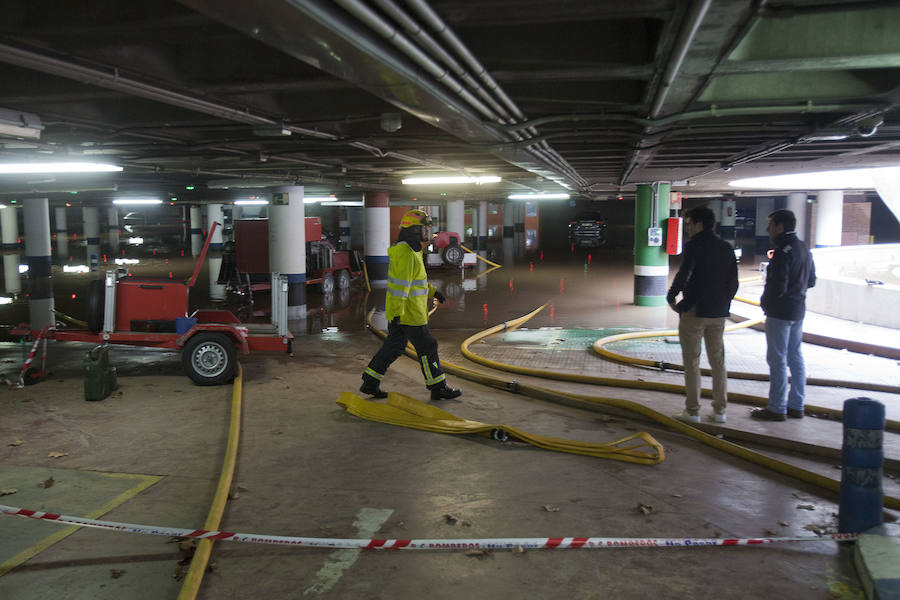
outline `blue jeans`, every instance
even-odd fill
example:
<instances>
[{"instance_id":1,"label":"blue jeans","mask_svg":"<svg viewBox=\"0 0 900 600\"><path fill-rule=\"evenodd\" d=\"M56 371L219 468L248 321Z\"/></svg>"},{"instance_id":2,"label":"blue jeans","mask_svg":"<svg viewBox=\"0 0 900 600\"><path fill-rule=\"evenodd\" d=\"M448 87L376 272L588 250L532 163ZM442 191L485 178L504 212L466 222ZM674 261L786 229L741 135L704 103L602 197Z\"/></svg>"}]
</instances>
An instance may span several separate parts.
<instances>
[{"instance_id":1,"label":"blue jeans","mask_svg":"<svg viewBox=\"0 0 900 600\"><path fill-rule=\"evenodd\" d=\"M766 322L767 360L770 371L769 399L767 408L773 413L786 414L786 408L802 410L804 406L806 375L804 362L801 350L803 320L786 320L767 317ZM790 392L788 394L788 367L791 374Z\"/></svg>"}]
</instances>

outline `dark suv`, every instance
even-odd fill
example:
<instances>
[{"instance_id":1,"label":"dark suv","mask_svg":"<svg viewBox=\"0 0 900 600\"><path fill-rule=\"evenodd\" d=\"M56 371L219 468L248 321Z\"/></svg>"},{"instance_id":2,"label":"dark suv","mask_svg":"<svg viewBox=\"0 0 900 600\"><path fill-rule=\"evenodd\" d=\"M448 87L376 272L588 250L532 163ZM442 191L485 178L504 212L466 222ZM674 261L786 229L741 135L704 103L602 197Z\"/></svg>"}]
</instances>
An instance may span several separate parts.
<instances>
[{"instance_id":1,"label":"dark suv","mask_svg":"<svg viewBox=\"0 0 900 600\"><path fill-rule=\"evenodd\" d=\"M607 241L607 227L605 219L594 213L582 213L577 215L575 219L569 223L568 229L569 241L577 247L586 247L595 248L605 245Z\"/></svg>"}]
</instances>

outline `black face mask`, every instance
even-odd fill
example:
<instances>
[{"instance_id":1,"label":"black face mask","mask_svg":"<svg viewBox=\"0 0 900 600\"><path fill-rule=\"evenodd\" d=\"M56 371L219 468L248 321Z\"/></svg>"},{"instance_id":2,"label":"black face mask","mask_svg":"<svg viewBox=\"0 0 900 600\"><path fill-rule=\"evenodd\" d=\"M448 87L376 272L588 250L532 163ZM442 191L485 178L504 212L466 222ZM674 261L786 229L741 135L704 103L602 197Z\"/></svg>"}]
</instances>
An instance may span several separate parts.
<instances>
[{"instance_id":1,"label":"black face mask","mask_svg":"<svg viewBox=\"0 0 900 600\"><path fill-rule=\"evenodd\" d=\"M398 241L405 242L416 252L421 251L422 244L421 235L421 226L412 226L405 228L401 228L400 232L398 236Z\"/></svg>"}]
</instances>

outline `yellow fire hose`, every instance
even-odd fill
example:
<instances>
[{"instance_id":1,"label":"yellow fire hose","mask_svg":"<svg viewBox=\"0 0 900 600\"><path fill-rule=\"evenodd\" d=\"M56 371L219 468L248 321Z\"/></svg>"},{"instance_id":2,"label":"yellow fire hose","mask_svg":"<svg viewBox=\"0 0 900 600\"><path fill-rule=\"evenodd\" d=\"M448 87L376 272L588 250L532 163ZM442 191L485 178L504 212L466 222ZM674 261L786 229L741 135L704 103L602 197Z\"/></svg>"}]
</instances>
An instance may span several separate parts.
<instances>
[{"instance_id":1,"label":"yellow fire hose","mask_svg":"<svg viewBox=\"0 0 900 600\"><path fill-rule=\"evenodd\" d=\"M460 243L460 248L467 252L474 254L478 260L480 260L493 267L500 267L503 265L500 265L487 259L482 257L475 252L465 246Z\"/></svg>"},{"instance_id":2,"label":"yellow fire hose","mask_svg":"<svg viewBox=\"0 0 900 600\"><path fill-rule=\"evenodd\" d=\"M488 424L464 419L430 405L394 392L389 393L386 404L370 401L349 392L343 392L336 402L350 413L365 419L410 428L446 434L481 434L502 441L512 438L549 450L624 461L642 464L657 464L665 460L664 448L649 433L642 432L608 443L581 442L532 434L512 426Z\"/></svg>"},{"instance_id":3,"label":"yellow fire hose","mask_svg":"<svg viewBox=\"0 0 900 600\"><path fill-rule=\"evenodd\" d=\"M764 467L833 492L839 492L840 482L805 469L791 465L708 434L638 403L621 399L566 393L507 380L445 361L441 361L443 370L466 379L493 387L559 403L592 409L604 406L610 406L633 411L705 444ZM669 384L600 378L578 375L569 375L564 380L591 383L585 379L604 380L601 385L659 390L684 393L684 386ZM503 364L478 357L464 347L463 354L468 358L474 357L476 362L495 368L541 377L552 377L549 372ZM492 333L517 327L540 311L539 309L526 316L491 328L467 339L463 346ZM374 308L367 314L367 322L372 332L384 339L387 335L372 323ZM885 495L883 506L900 511L900 499ZM415 352L408 346L406 354L415 359ZM554 373L556 379L564 379Z\"/></svg>"}]
</instances>

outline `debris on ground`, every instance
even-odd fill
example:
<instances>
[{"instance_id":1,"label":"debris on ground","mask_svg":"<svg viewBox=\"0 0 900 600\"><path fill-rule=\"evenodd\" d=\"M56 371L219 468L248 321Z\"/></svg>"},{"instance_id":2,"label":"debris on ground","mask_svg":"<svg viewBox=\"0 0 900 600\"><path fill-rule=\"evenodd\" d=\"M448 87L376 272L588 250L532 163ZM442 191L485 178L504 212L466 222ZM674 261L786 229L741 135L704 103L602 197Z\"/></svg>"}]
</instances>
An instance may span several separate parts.
<instances>
[{"instance_id":1,"label":"debris on ground","mask_svg":"<svg viewBox=\"0 0 900 600\"><path fill-rule=\"evenodd\" d=\"M775 530L769 529L764 530L764 532L765 536L773 537L778 536L778 532Z\"/></svg>"},{"instance_id":2,"label":"debris on ground","mask_svg":"<svg viewBox=\"0 0 900 600\"><path fill-rule=\"evenodd\" d=\"M59 458L63 457L68 456L68 453L61 452L57 451L53 451L48 454L49 459L50 458Z\"/></svg>"},{"instance_id":3,"label":"debris on ground","mask_svg":"<svg viewBox=\"0 0 900 600\"><path fill-rule=\"evenodd\" d=\"M7 489L0 489L0 497L10 495L17 493L17 489L15 488L9 488Z\"/></svg>"},{"instance_id":4,"label":"debris on ground","mask_svg":"<svg viewBox=\"0 0 900 600\"><path fill-rule=\"evenodd\" d=\"M444 515L445 522L451 525L464 526L466 527L471 526L471 523L460 518L454 515L448 513Z\"/></svg>"},{"instance_id":5,"label":"debris on ground","mask_svg":"<svg viewBox=\"0 0 900 600\"><path fill-rule=\"evenodd\" d=\"M799 509L804 510L813 511L816 509L815 505L811 504L798 504L796 508Z\"/></svg>"},{"instance_id":6,"label":"debris on ground","mask_svg":"<svg viewBox=\"0 0 900 600\"><path fill-rule=\"evenodd\" d=\"M121 577L127 571L123 570L115 569L111 569L110 572L110 577L113 579L117 579Z\"/></svg>"},{"instance_id":7,"label":"debris on ground","mask_svg":"<svg viewBox=\"0 0 900 600\"><path fill-rule=\"evenodd\" d=\"M637 510L643 514L644 515L650 515L653 511L653 507L650 505L639 503L637 506Z\"/></svg>"},{"instance_id":8,"label":"debris on ground","mask_svg":"<svg viewBox=\"0 0 900 600\"><path fill-rule=\"evenodd\" d=\"M488 549L470 549L465 552L465 556L472 556L476 557L480 559L488 558L493 556L493 552Z\"/></svg>"},{"instance_id":9,"label":"debris on ground","mask_svg":"<svg viewBox=\"0 0 900 600\"><path fill-rule=\"evenodd\" d=\"M8 443L8 446L13 446L13 447L22 445L25 442L21 439L17 439L12 442Z\"/></svg>"},{"instance_id":10,"label":"debris on ground","mask_svg":"<svg viewBox=\"0 0 900 600\"><path fill-rule=\"evenodd\" d=\"M783 527L788 527L790 526L790 522L786 521L779 521L778 524Z\"/></svg>"},{"instance_id":11,"label":"debris on ground","mask_svg":"<svg viewBox=\"0 0 900 600\"><path fill-rule=\"evenodd\" d=\"M38 487L44 488L46 489L51 487L54 485L55 481L52 476L51 477L38 484Z\"/></svg>"},{"instance_id":12,"label":"debris on ground","mask_svg":"<svg viewBox=\"0 0 900 600\"><path fill-rule=\"evenodd\" d=\"M559 506L547 505L543 505L542 509L548 512L557 512L561 511Z\"/></svg>"}]
</instances>

